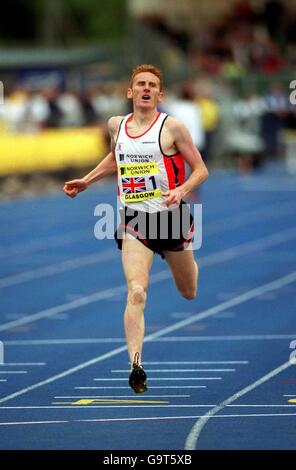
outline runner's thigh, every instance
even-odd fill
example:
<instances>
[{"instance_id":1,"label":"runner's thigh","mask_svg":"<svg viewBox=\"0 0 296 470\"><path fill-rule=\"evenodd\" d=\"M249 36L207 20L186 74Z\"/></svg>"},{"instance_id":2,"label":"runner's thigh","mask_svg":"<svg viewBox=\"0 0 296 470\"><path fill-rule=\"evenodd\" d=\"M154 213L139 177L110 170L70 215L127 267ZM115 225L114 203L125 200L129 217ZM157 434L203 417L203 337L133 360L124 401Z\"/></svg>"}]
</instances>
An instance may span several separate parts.
<instances>
[{"instance_id":1,"label":"runner's thigh","mask_svg":"<svg viewBox=\"0 0 296 470\"><path fill-rule=\"evenodd\" d=\"M192 288L196 287L198 272L196 262L193 254L193 250L188 249L180 252L168 251L164 251L165 259L170 267L172 273L176 283L177 287L182 290L186 287L190 287Z\"/></svg>"},{"instance_id":2,"label":"runner's thigh","mask_svg":"<svg viewBox=\"0 0 296 470\"><path fill-rule=\"evenodd\" d=\"M122 262L125 275L128 284L139 284L146 289L148 285L149 278L149 274L154 257L154 253L143 244L139 241L134 238L128 236L123 239L122 248Z\"/></svg>"}]
</instances>

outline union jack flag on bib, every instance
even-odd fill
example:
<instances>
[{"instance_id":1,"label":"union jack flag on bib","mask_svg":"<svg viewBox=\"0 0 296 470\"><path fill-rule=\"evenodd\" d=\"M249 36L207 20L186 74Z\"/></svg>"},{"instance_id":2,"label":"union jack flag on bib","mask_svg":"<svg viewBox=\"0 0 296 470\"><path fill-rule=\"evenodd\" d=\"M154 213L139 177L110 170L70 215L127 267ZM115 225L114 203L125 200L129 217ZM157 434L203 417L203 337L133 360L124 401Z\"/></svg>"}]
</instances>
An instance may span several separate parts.
<instances>
[{"instance_id":1,"label":"union jack flag on bib","mask_svg":"<svg viewBox=\"0 0 296 470\"><path fill-rule=\"evenodd\" d=\"M128 193L132 193L146 191L145 177L136 177L134 178L122 178L122 185L123 193L128 194Z\"/></svg>"}]
</instances>

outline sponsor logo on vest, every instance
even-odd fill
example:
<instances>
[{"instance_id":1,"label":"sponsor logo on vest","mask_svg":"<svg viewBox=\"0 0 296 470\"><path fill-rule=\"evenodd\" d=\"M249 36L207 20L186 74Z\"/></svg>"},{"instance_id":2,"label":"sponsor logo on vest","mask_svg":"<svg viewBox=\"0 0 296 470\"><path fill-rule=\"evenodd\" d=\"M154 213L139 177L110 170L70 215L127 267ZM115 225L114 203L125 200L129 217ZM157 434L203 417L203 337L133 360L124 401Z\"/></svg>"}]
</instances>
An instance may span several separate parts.
<instances>
[{"instance_id":1,"label":"sponsor logo on vest","mask_svg":"<svg viewBox=\"0 0 296 470\"><path fill-rule=\"evenodd\" d=\"M158 164L156 163L148 163L144 164L123 164L119 165L120 173L121 177L123 175L132 177L136 176L155 175L158 173Z\"/></svg>"},{"instance_id":2,"label":"sponsor logo on vest","mask_svg":"<svg viewBox=\"0 0 296 470\"><path fill-rule=\"evenodd\" d=\"M130 154L126 154L126 156L130 161L132 163L146 163L150 162L153 158L153 155L147 155L149 154L143 155L138 155Z\"/></svg>"}]
</instances>

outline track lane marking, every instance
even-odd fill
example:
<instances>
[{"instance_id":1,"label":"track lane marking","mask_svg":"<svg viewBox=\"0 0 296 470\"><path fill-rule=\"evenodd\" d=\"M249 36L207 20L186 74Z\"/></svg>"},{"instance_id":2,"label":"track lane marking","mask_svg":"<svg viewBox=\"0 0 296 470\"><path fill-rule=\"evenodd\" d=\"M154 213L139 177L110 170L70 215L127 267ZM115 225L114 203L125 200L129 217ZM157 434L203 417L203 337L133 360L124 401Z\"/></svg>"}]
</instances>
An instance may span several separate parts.
<instances>
[{"instance_id":1,"label":"track lane marking","mask_svg":"<svg viewBox=\"0 0 296 470\"><path fill-rule=\"evenodd\" d=\"M224 408L239 398L245 395L249 392L255 389L291 366L291 362L289 361L284 363L275 369L266 374L248 386L244 388L232 395L221 403L210 410L197 421L190 431L186 439L185 444L185 450L195 450L198 440L203 429L207 423L210 417L214 416Z\"/></svg>"},{"instance_id":2,"label":"track lane marking","mask_svg":"<svg viewBox=\"0 0 296 470\"><path fill-rule=\"evenodd\" d=\"M99 386L93 387L89 386L89 387L84 386L80 387L77 386L73 388L76 390L101 389L100 390L110 389L114 390L121 389L126 389L130 390L130 386ZM180 388L179 384L175 386L149 386L149 390L152 389L162 389L160 390L167 389L180 389ZM203 385L184 385L183 384L182 389L192 389L207 388L207 386Z\"/></svg>"},{"instance_id":3,"label":"track lane marking","mask_svg":"<svg viewBox=\"0 0 296 470\"><path fill-rule=\"evenodd\" d=\"M72 402L65 402L65 404L57 404L57 406L49 405L42 405L12 406L0 406L0 410L14 410L31 409L35 410L44 409L69 409L73 410L82 408L88 410L97 408L101 409L108 408L135 408L135 405L119 405L115 404L99 405L94 404L92 405L87 405L71 404L71 406L67 405ZM153 404L149 405L139 404L136 408L202 408L210 408L209 414L218 406L217 405L201 404ZM254 407L263 408L295 408L296 404L285 404L281 405L254 405ZM252 408L252 406L246 405L241 406L247 408ZM133 400L126 400L127 402L131 401L134 403L137 401ZM142 400L143 403L149 402L149 400ZM117 400L109 400L109 404L112 401L116 402ZM157 403L169 403L160 401ZM202 419L205 415L201 415ZM233 407L230 404L229 407ZM212 414L209 416L212 417Z\"/></svg>"},{"instance_id":4,"label":"track lane marking","mask_svg":"<svg viewBox=\"0 0 296 470\"><path fill-rule=\"evenodd\" d=\"M23 283L41 279L45 277L51 276L69 271L69 270L76 269L86 266L98 264L102 262L114 259L119 259L119 254L114 249L101 252L99 254L96 252L73 259L73 258L53 264L15 274L0 278L0 289ZM286 229L278 234L292 231L292 238L294 237L293 233L293 229ZM221 230L225 232L225 226L223 225ZM265 236L264 239L267 239L271 236ZM243 219L247 219L245 213ZM204 259L206 261L207 257L199 259ZM252 242L246 242L248 243L252 244ZM228 226L225 221L226 227ZM219 224L220 228L221 224Z\"/></svg>"},{"instance_id":5,"label":"track lane marking","mask_svg":"<svg viewBox=\"0 0 296 470\"><path fill-rule=\"evenodd\" d=\"M288 240L296 237L296 226L294 228L274 233L266 237L262 237L258 239L216 252L200 259L199 264L200 267L206 267L215 265L229 261L238 257L275 246ZM84 296L78 299L51 307L6 323L0 324L0 331L6 331L15 327L26 324L61 313L82 307L101 300L105 300L127 292L126 283L116 287L108 288L90 295ZM171 274L168 268L150 276L150 285L171 279Z\"/></svg>"},{"instance_id":6,"label":"track lane marking","mask_svg":"<svg viewBox=\"0 0 296 470\"><path fill-rule=\"evenodd\" d=\"M164 373L168 373L175 372L173 373L186 372L234 372L237 370L235 369L146 369L145 367L145 371L149 373L160 372ZM130 371L126 370L111 370L112 373L127 373Z\"/></svg>"},{"instance_id":7,"label":"track lane marking","mask_svg":"<svg viewBox=\"0 0 296 470\"><path fill-rule=\"evenodd\" d=\"M222 380L222 377L172 377L149 377L149 382L154 380L159 381L180 381L187 380L191 381L206 380ZM92 380L97 381L127 381L127 379L125 378L95 378ZM0 402L1 404L1 399Z\"/></svg>"},{"instance_id":8,"label":"track lane marking","mask_svg":"<svg viewBox=\"0 0 296 470\"><path fill-rule=\"evenodd\" d=\"M213 336L209 335L197 336L169 336L162 338L162 337L150 340L153 342L173 342L217 341L249 341L260 340L258 341L267 340L280 340L295 339L296 335L296 331L294 334L277 334L269 335L271 334L249 335L226 335ZM28 345L32 346L49 345L54 345L58 344L67 345L86 344L125 343L125 338L82 338L78 339L59 339L37 340L11 340L3 341L5 346L23 346ZM216 363L229 363L226 361L213 361ZM248 361L239 361L242 362L248 363ZM234 364L235 360L230 362ZM145 361L145 365L149 363Z\"/></svg>"},{"instance_id":9,"label":"track lane marking","mask_svg":"<svg viewBox=\"0 0 296 470\"><path fill-rule=\"evenodd\" d=\"M221 303L215 306L205 310L191 317L178 322L149 335L144 338L144 343L177 330L201 320L212 316L228 308L241 304L257 297L263 294L283 287L296 281L296 271L294 271L289 274L239 295L230 300ZM122 352L127 350L127 346L125 345L94 358L46 379L23 389L19 390L0 399L0 403L3 403L24 394L77 372L85 368L103 361L121 353Z\"/></svg>"},{"instance_id":10,"label":"track lane marking","mask_svg":"<svg viewBox=\"0 0 296 470\"><path fill-rule=\"evenodd\" d=\"M99 418L65 421L67 420L49 421L42 421L20 422L0 422L0 426L19 425L49 424L64 424L76 422L76 423L91 422L113 422L146 421L170 420L187 419L195 419L201 417L201 415L197 415L189 416L184 415L184 416L146 417L120 418ZM296 416L296 413L264 413L262 414L243 414L237 415L233 414L229 415L217 415L210 418L231 418L254 417L281 417Z\"/></svg>"}]
</instances>

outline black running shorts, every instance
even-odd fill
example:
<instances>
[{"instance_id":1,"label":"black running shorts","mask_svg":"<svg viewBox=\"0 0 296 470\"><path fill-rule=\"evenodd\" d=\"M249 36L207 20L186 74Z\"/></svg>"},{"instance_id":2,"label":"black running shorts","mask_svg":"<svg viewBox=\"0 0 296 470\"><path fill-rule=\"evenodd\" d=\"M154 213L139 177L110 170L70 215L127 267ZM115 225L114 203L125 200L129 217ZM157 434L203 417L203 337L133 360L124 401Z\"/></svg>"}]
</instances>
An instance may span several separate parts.
<instances>
[{"instance_id":1,"label":"black running shorts","mask_svg":"<svg viewBox=\"0 0 296 470\"><path fill-rule=\"evenodd\" d=\"M120 224L114 236L120 250L122 249L122 240L127 232L154 252L160 255L164 258L164 251L182 251L186 249L193 238L194 226L194 221L187 204L182 200L180 206L176 208L166 210L159 212L151 213L140 211L136 211L126 206L120 210Z\"/></svg>"}]
</instances>

